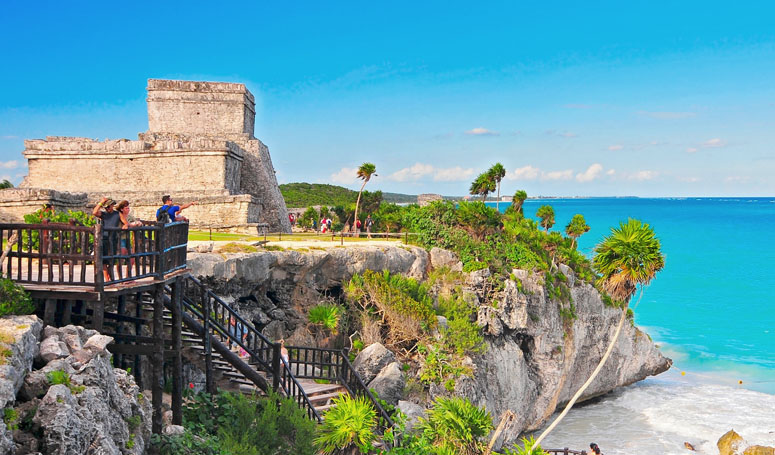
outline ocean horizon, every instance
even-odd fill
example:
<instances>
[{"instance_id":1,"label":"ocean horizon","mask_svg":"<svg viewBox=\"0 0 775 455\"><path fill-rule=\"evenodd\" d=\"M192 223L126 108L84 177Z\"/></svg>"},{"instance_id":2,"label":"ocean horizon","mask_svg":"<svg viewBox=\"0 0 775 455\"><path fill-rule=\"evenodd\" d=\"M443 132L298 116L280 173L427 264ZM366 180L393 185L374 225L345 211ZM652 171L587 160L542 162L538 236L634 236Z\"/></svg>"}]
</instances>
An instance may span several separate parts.
<instances>
[{"instance_id":1,"label":"ocean horizon","mask_svg":"<svg viewBox=\"0 0 775 455\"><path fill-rule=\"evenodd\" d=\"M536 219L535 212L543 204L554 206L556 223L551 230L562 231L573 215L579 213L586 218L590 231L579 238L579 251L591 258L595 246L621 222L633 217L649 224L661 241L666 260L665 267L645 290L640 301L636 296L632 302L636 325L646 332L675 365L669 371L574 408L543 445L548 448L587 449L590 442L597 442L605 454L662 453L686 454L683 442L690 442L700 453L717 454L716 441L732 427L751 443L775 445L775 338L775 298L772 293L775 281L769 267L775 262L775 249L771 237L775 223L775 197L587 198L528 199L524 205L525 216ZM504 211L511 204L500 202L500 210Z\"/></svg>"}]
</instances>

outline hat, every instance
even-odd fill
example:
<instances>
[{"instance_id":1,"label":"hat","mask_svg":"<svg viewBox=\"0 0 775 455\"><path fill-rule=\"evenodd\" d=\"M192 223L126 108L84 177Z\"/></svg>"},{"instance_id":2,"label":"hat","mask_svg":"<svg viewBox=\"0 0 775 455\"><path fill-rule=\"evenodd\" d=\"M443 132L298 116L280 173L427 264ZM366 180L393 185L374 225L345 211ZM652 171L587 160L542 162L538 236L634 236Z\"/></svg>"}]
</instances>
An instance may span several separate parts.
<instances>
[{"instance_id":1,"label":"hat","mask_svg":"<svg viewBox=\"0 0 775 455\"><path fill-rule=\"evenodd\" d=\"M116 203L117 202L110 198L107 198L107 199L103 204L104 207L107 207L116 204Z\"/></svg>"}]
</instances>

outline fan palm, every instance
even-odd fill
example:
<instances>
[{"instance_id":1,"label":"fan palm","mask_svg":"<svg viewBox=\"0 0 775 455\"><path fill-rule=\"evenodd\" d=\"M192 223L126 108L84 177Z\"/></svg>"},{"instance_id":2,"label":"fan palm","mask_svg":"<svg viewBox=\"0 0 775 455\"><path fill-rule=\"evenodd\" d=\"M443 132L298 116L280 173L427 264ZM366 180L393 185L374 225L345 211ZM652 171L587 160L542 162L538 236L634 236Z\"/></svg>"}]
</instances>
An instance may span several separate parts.
<instances>
[{"instance_id":1,"label":"fan palm","mask_svg":"<svg viewBox=\"0 0 775 455\"><path fill-rule=\"evenodd\" d=\"M355 226L358 220L358 209L365 184L369 181L372 176L377 176L376 172L376 168L374 164L369 162L365 162L358 168L357 173L357 177L363 180L363 183L360 189L356 203L354 215L354 219L353 224Z\"/></svg>"},{"instance_id":2,"label":"fan palm","mask_svg":"<svg viewBox=\"0 0 775 455\"><path fill-rule=\"evenodd\" d=\"M640 286L641 297L643 292L643 287L649 284L664 266L665 260L660 243L649 225L630 218L626 223L621 222L619 228L612 228L611 233L595 248L594 267L600 275L598 285L614 299L624 303L621 316L615 332L604 355L590 377L576 393L562 412L534 443L539 444L564 417L595 378L609 357L617 341L627 314L627 305Z\"/></svg>"},{"instance_id":3,"label":"fan palm","mask_svg":"<svg viewBox=\"0 0 775 455\"><path fill-rule=\"evenodd\" d=\"M377 422L377 414L370 402L364 397L352 398L348 395L342 395L332 400L334 406L325 412L323 424L319 428L318 435L315 440L315 444L323 455L336 453L347 454L369 453L372 448L372 442L376 439L375 430Z\"/></svg>"},{"instance_id":4,"label":"fan palm","mask_svg":"<svg viewBox=\"0 0 775 455\"><path fill-rule=\"evenodd\" d=\"M523 204L527 197L527 193L523 190L518 190L514 195L512 199L512 207L518 214L523 214Z\"/></svg>"},{"instance_id":5,"label":"fan palm","mask_svg":"<svg viewBox=\"0 0 775 455\"><path fill-rule=\"evenodd\" d=\"M572 248L575 248L577 238L590 230L590 226L587 225L584 216L580 214L575 214L567 226L565 230L567 235L572 238Z\"/></svg>"},{"instance_id":6,"label":"fan palm","mask_svg":"<svg viewBox=\"0 0 775 455\"><path fill-rule=\"evenodd\" d=\"M536 215L541 219L540 224L545 230L548 234L548 230L555 224L555 213L551 205L543 205L537 210Z\"/></svg>"},{"instance_id":7,"label":"fan palm","mask_svg":"<svg viewBox=\"0 0 775 455\"><path fill-rule=\"evenodd\" d=\"M491 167L488 173L497 185L497 189L496 210L500 211L499 210L500 192L500 187L502 179L506 176L506 171L504 167L501 163L497 162L496 164Z\"/></svg>"},{"instance_id":8,"label":"fan palm","mask_svg":"<svg viewBox=\"0 0 775 455\"><path fill-rule=\"evenodd\" d=\"M481 174L473 181L468 192L472 195L481 195L483 203L485 201L488 194L496 189L496 184L494 179L492 175L488 171Z\"/></svg>"}]
</instances>

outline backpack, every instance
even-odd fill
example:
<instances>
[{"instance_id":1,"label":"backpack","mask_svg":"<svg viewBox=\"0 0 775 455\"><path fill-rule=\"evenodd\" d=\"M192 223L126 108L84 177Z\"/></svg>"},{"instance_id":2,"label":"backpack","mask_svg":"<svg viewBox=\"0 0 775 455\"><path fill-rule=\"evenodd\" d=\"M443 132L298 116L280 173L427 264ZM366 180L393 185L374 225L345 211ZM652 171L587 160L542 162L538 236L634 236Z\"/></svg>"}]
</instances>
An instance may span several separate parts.
<instances>
[{"instance_id":1,"label":"backpack","mask_svg":"<svg viewBox=\"0 0 775 455\"><path fill-rule=\"evenodd\" d=\"M169 207L168 205L164 205L158 209L156 215L156 222L166 224L170 223L170 216L168 211Z\"/></svg>"}]
</instances>

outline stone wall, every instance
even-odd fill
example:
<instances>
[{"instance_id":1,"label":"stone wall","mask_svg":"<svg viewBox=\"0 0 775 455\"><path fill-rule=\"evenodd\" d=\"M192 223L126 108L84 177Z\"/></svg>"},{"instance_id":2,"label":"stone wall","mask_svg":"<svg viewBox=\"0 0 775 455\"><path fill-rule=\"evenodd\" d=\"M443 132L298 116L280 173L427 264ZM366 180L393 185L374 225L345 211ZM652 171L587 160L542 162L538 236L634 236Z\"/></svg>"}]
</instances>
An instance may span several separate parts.
<instances>
[{"instance_id":1,"label":"stone wall","mask_svg":"<svg viewBox=\"0 0 775 455\"><path fill-rule=\"evenodd\" d=\"M83 191L123 191L130 187L136 190L158 190L170 192L197 189L224 188L238 193L241 175L238 171L243 155L239 147L227 141L198 138L185 141L161 141L157 142L114 140L101 142L85 138L67 138L49 137L45 140L26 140L24 156L28 159L29 173L25 185L37 188L54 188L60 191L78 192Z\"/></svg>"},{"instance_id":2,"label":"stone wall","mask_svg":"<svg viewBox=\"0 0 775 455\"><path fill-rule=\"evenodd\" d=\"M148 108L149 132L168 132L213 135L237 133L253 134L255 113L255 104L254 97L243 84L149 79L147 88L148 94L147 102Z\"/></svg>"},{"instance_id":3,"label":"stone wall","mask_svg":"<svg viewBox=\"0 0 775 455\"><path fill-rule=\"evenodd\" d=\"M263 205L262 215L260 221L269 225L270 231L291 232L291 227L284 199L281 194L267 146L257 139L252 139L245 142L243 146L245 153L241 171L242 191L260 197Z\"/></svg>"},{"instance_id":4,"label":"stone wall","mask_svg":"<svg viewBox=\"0 0 775 455\"><path fill-rule=\"evenodd\" d=\"M36 211L41 208L44 204L51 203L56 211L79 210L84 210L87 204L87 195L84 193L65 193L47 189L25 188L12 188L0 190L0 222L4 223L23 222L23 216Z\"/></svg>"}]
</instances>

